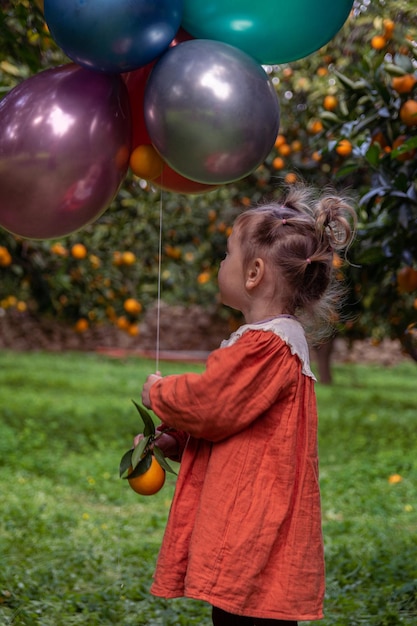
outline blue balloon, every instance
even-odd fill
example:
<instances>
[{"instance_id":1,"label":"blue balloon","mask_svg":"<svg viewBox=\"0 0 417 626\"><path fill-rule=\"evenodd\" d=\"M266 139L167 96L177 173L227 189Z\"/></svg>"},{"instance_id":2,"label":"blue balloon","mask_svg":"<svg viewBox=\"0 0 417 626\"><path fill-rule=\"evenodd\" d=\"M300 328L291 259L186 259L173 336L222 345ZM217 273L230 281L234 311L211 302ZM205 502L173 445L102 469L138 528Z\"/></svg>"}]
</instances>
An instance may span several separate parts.
<instances>
[{"instance_id":1,"label":"blue balloon","mask_svg":"<svg viewBox=\"0 0 417 626\"><path fill-rule=\"evenodd\" d=\"M179 29L182 17L183 0L101 0L44 0L44 13L46 22L54 40L61 47L68 57L80 65L96 70L111 73L119 73L131 71L148 64L162 54L169 46Z\"/></svg>"}]
</instances>

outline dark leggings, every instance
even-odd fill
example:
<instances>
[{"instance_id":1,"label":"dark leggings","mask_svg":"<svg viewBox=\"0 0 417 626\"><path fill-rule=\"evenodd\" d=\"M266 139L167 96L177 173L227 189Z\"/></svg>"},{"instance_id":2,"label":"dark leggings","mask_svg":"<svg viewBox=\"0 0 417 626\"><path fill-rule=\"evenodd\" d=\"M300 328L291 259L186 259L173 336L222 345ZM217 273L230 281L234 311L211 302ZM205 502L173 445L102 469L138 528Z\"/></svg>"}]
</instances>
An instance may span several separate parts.
<instances>
[{"instance_id":1,"label":"dark leggings","mask_svg":"<svg viewBox=\"0 0 417 626\"><path fill-rule=\"evenodd\" d=\"M212 614L213 626L297 626L297 622L271 619L265 619L234 615L226 612L216 607L213 607Z\"/></svg>"}]
</instances>

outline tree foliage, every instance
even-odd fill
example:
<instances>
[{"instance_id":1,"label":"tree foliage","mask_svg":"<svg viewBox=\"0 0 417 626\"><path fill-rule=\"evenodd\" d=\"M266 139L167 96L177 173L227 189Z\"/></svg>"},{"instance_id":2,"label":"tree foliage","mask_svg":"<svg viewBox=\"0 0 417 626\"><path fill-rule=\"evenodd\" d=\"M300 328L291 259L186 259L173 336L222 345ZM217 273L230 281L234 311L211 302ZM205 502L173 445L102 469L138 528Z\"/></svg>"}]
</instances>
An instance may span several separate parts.
<instances>
[{"instance_id":1,"label":"tree foliage","mask_svg":"<svg viewBox=\"0 0 417 626\"><path fill-rule=\"evenodd\" d=\"M234 216L246 206L277 195L283 186L303 179L320 188L330 185L348 192L358 205L359 231L348 260L337 270L347 278L350 290L347 312L348 321L340 322L340 331L353 337L371 335L378 339L388 335L402 338L407 327L415 321L417 301L417 122L411 113L417 100L416 26L413 7L404 0L370 0L361 4L355 3L351 18L328 45L305 59L289 64L266 68L276 86L281 102L281 128L275 147L264 164L244 180L195 197L164 192L129 174L115 201L96 223L60 241L38 242L20 239L0 230L0 298L3 309L11 306L56 316L74 322L83 317L87 324L108 318L133 333L140 314L125 311L126 299L137 299L142 310L156 298L158 281L159 227L161 208L163 217L161 275L163 298L175 302L208 304L215 302L217 266ZM6 3L0 18L0 90L3 95L20 81L45 68L68 61L53 42L44 23L41 10L27 0ZM87 251L83 258L74 257L71 246L81 242Z\"/></svg>"}]
</instances>

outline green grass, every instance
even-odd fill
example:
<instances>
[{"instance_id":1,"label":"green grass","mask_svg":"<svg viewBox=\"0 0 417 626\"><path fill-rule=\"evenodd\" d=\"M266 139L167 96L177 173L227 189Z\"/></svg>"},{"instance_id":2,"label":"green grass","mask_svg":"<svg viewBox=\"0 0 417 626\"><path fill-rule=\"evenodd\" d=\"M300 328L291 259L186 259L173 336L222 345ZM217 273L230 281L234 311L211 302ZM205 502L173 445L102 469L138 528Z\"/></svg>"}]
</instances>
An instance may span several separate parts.
<instances>
[{"instance_id":1,"label":"green grass","mask_svg":"<svg viewBox=\"0 0 417 626\"><path fill-rule=\"evenodd\" d=\"M155 367L155 362L137 359L117 360L85 354L31 354L3 352L0 356L0 625L32 626L189 625L210 626L210 609L205 604L183 599L165 602L149 595L149 586L176 479L169 475L162 492L150 498L137 496L118 476L118 463L141 425L130 399L139 400L142 381ZM320 445L323 516L327 570L326 618L320 623L324 626L394 626L398 624L413 626L417 623L417 403L416 366L409 361L390 369L349 364L336 366L333 387L317 386L320 415ZM201 368L197 365L160 363L164 374ZM400 474L401 482L389 484L390 475Z\"/></svg>"}]
</instances>

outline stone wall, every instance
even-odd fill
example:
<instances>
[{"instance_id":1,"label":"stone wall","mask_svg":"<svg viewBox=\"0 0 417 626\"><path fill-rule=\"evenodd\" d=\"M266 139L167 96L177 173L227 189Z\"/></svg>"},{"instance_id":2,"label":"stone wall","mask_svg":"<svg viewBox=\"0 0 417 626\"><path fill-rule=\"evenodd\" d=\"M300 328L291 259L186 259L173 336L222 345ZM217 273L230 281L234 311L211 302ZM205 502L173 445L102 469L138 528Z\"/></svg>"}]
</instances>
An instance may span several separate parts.
<instances>
[{"instance_id":1,"label":"stone wall","mask_svg":"<svg viewBox=\"0 0 417 626\"><path fill-rule=\"evenodd\" d=\"M154 353L156 348L158 312L156 306L147 311L141 323L139 336L131 337L110 325L96 326L81 334L75 332L72 327L47 318L39 319L26 313L8 312L0 316L0 349L10 349L20 351L42 350L55 352L67 350L96 351L112 354ZM229 336L231 331L230 324L217 313L207 311L198 306L189 307L161 305L159 348L161 352L174 353L186 353L203 358L207 353L219 346L221 341ZM356 342L350 346L341 338L336 338L333 344L331 358L332 362L354 362L373 363L388 366L409 358L403 352L399 342L386 340L375 346L371 340Z\"/></svg>"}]
</instances>

